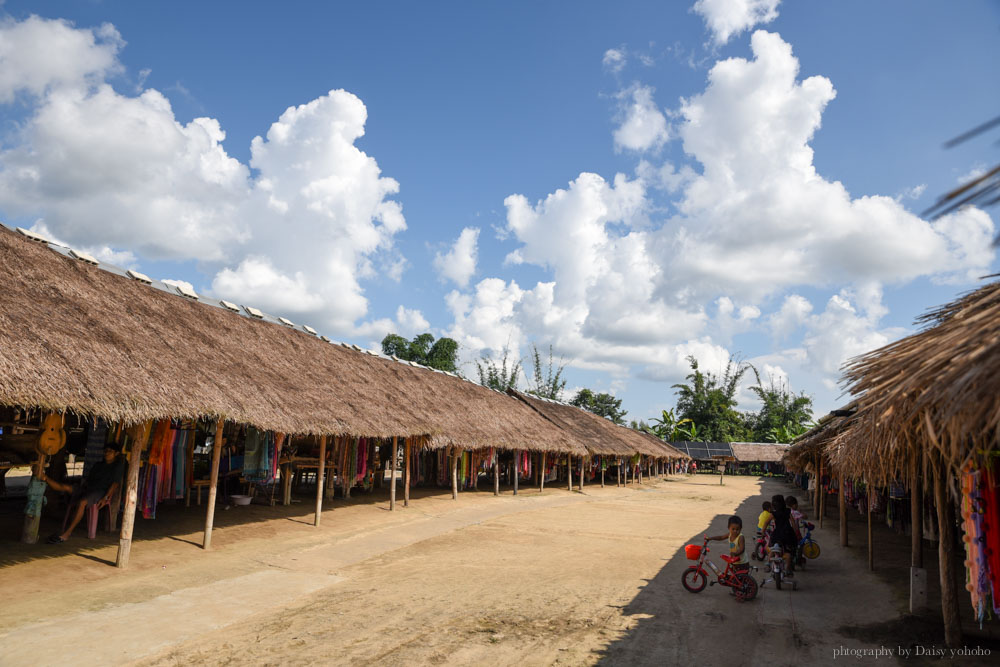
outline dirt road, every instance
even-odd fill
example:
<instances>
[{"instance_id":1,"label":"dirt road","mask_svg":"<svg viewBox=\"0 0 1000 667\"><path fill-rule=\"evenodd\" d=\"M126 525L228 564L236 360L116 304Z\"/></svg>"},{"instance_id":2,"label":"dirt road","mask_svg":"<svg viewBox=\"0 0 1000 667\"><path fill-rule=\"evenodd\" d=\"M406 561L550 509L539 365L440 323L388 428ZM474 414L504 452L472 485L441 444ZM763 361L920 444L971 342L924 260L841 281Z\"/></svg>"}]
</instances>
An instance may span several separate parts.
<instances>
[{"instance_id":1,"label":"dirt road","mask_svg":"<svg viewBox=\"0 0 1000 667\"><path fill-rule=\"evenodd\" d=\"M819 534L824 553L807 572L799 573L799 591L764 589L756 601L742 605L717 586L695 595L682 590L683 546L707 532L723 533L727 517L736 510L751 528L765 494L790 491L783 484L746 477L725 478L702 475L625 488L588 486L584 494L555 489L522 491L520 496L464 493L457 502L439 493L417 497L408 509L390 514L380 503L334 504L318 530L307 524L306 510L256 523L222 523L210 554L195 548L199 534L144 540L135 547L133 569L120 574L103 562L113 558L113 540L89 548L81 556L72 542L44 560L25 556L0 568L5 604L0 611L0 664L116 664L133 661L159 665L202 663L223 664L570 664L828 664L839 646L863 646L837 632L843 626L874 623L897 617L887 588L835 545L833 535ZM278 508L248 508L269 516Z\"/></svg>"}]
</instances>

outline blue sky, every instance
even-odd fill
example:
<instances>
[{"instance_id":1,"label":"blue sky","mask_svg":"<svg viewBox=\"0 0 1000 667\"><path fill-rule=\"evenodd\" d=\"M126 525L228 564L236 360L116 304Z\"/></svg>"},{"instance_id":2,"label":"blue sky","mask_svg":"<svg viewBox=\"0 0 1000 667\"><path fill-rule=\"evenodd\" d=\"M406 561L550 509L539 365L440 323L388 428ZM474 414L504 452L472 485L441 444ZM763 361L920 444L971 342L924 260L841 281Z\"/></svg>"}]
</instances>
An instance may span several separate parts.
<instances>
[{"instance_id":1,"label":"blue sky","mask_svg":"<svg viewBox=\"0 0 1000 667\"><path fill-rule=\"evenodd\" d=\"M714 371L732 352L815 396L819 413L836 406L838 366L847 357L906 334L915 316L975 285L974 277L999 270L996 257L982 241L993 234L996 212L967 211L933 228L916 216L959 178L996 161L997 149L988 138L945 152L942 141L995 115L1000 103L990 64L1000 61L1000 3L880 2L779 3L774 0L711 0L694 9L681 3L291 3L6 2L0 36L0 112L5 138L0 159L0 216L153 275L190 282L199 290L266 309L367 346L389 330L455 335L467 360L510 341L525 354L532 341L565 357L570 388L588 386L622 395L631 417L650 417L674 402L670 385L682 378L687 353Z\"/></svg>"}]
</instances>

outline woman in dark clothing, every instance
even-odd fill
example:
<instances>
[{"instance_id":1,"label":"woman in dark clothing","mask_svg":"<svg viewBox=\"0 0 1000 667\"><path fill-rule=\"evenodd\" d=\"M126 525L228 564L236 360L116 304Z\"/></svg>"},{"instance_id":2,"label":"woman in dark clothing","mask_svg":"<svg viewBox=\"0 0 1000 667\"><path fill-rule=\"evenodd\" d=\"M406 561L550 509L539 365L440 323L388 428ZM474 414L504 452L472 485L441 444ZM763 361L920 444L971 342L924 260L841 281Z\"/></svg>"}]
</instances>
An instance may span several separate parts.
<instances>
[{"instance_id":1,"label":"woman in dark clothing","mask_svg":"<svg viewBox=\"0 0 1000 667\"><path fill-rule=\"evenodd\" d=\"M792 559L796 546L796 535L792 521L790 510L787 506L784 497L779 494L773 496L771 500L774 526L775 527L771 534L770 545L779 545L782 549L782 554L785 561L785 570L786 576L791 576L792 568Z\"/></svg>"}]
</instances>

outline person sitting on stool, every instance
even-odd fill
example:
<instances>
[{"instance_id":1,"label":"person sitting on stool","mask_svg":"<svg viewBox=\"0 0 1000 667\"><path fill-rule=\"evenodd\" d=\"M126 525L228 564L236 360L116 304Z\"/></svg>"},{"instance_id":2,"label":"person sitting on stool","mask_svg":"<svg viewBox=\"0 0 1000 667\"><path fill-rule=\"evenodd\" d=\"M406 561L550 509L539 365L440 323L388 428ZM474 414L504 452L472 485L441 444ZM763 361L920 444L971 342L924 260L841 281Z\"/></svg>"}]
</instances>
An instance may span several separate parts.
<instances>
[{"instance_id":1,"label":"person sitting on stool","mask_svg":"<svg viewBox=\"0 0 1000 667\"><path fill-rule=\"evenodd\" d=\"M104 450L103 459L95 464L81 483L77 485L70 485L52 479L42 472L40 480L47 483L55 490L71 494L70 501L72 516L67 529L61 534L54 534L46 541L51 544L58 544L68 540L74 529L84 516L87 506L92 505L99 507L108 503L120 484L124 474L125 462L116 444L107 444Z\"/></svg>"}]
</instances>

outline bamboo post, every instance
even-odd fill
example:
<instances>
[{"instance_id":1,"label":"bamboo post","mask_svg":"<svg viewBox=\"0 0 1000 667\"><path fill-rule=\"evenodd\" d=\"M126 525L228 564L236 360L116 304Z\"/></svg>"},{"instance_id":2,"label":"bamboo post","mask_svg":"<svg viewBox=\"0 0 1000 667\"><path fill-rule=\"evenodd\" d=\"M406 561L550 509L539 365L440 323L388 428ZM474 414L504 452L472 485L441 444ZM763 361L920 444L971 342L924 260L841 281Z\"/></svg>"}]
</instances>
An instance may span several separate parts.
<instances>
[{"instance_id":1,"label":"bamboo post","mask_svg":"<svg viewBox=\"0 0 1000 667\"><path fill-rule=\"evenodd\" d=\"M221 456L221 449L223 441L224 420L220 418L216 423L216 431L214 439L208 495L203 543L203 549L209 550L211 546L211 541L217 492L218 474ZM131 526L129 532L131 533Z\"/></svg>"},{"instance_id":2,"label":"bamboo post","mask_svg":"<svg viewBox=\"0 0 1000 667\"><path fill-rule=\"evenodd\" d=\"M324 479L327 448L327 436L320 436L320 445L319 458L317 470L316 490L314 520L314 526L318 527L320 523L323 502L324 486Z\"/></svg>"},{"instance_id":3,"label":"bamboo post","mask_svg":"<svg viewBox=\"0 0 1000 667\"><path fill-rule=\"evenodd\" d=\"M580 467L579 490L583 493L585 480L584 479L587 456L583 455L580 459Z\"/></svg>"},{"instance_id":4,"label":"bamboo post","mask_svg":"<svg viewBox=\"0 0 1000 667\"><path fill-rule=\"evenodd\" d=\"M396 503L396 472L398 449L398 443L397 438L395 435L392 439L392 443L390 453L390 511L394 511Z\"/></svg>"},{"instance_id":5,"label":"bamboo post","mask_svg":"<svg viewBox=\"0 0 1000 667\"><path fill-rule=\"evenodd\" d=\"M572 455L567 453L567 465L568 489L571 493L573 489L572 470Z\"/></svg>"},{"instance_id":6,"label":"bamboo post","mask_svg":"<svg viewBox=\"0 0 1000 667\"><path fill-rule=\"evenodd\" d=\"M452 498L457 500L458 496L458 481L457 470L458 460L461 450L453 449L452 454L451 476L452 478Z\"/></svg>"},{"instance_id":7,"label":"bamboo post","mask_svg":"<svg viewBox=\"0 0 1000 667\"><path fill-rule=\"evenodd\" d=\"M499 451L494 450L494 462L493 466L494 478L494 495L499 497Z\"/></svg>"},{"instance_id":8,"label":"bamboo post","mask_svg":"<svg viewBox=\"0 0 1000 667\"><path fill-rule=\"evenodd\" d=\"M839 521L840 543L842 547L848 547L848 532L846 500L845 489L845 481L842 473L838 478L838 499Z\"/></svg>"},{"instance_id":9,"label":"bamboo post","mask_svg":"<svg viewBox=\"0 0 1000 667\"><path fill-rule=\"evenodd\" d=\"M601 481L601 488L603 489L605 486L605 458L602 454L600 457Z\"/></svg>"},{"instance_id":10,"label":"bamboo post","mask_svg":"<svg viewBox=\"0 0 1000 667\"><path fill-rule=\"evenodd\" d=\"M404 463L405 467L404 478L404 508L409 506L411 474L411 449L412 445L411 438L405 438L405 454Z\"/></svg>"},{"instance_id":11,"label":"bamboo post","mask_svg":"<svg viewBox=\"0 0 1000 667\"><path fill-rule=\"evenodd\" d=\"M947 469L942 470L942 462L935 456L934 475L934 495L938 521L939 576L940 580L942 613L945 632L945 643L950 648L957 648L961 645L962 637L958 598L953 575L956 564L954 545L953 503L946 487Z\"/></svg>"},{"instance_id":12,"label":"bamboo post","mask_svg":"<svg viewBox=\"0 0 1000 667\"><path fill-rule=\"evenodd\" d=\"M514 450L514 456L512 469L513 475L513 495L518 495L519 464L520 454L520 450Z\"/></svg>"},{"instance_id":13,"label":"bamboo post","mask_svg":"<svg viewBox=\"0 0 1000 667\"><path fill-rule=\"evenodd\" d=\"M918 470L919 461L915 455L911 463L911 566L917 568L924 568L922 547L923 527L923 491Z\"/></svg>"},{"instance_id":14,"label":"bamboo post","mask_svg":"<svg viewBox=\"0 0 1000 667\"><path fill-rule=\"evenodd\" d=\"M116 567L120 569L126 569L129 562L137 499L138 480L142 453L148 439L152 426L152 422L148 421L140 427L136 427L131 431L134 436L126 481L125 505L120 533L119 548L116 560ZM206 535L205 548L209 547L211 524L214 515L209 514L206 520ZM213 449L214 474L213 479L217 478L218 464L218 453ZM217 429L217 440L221 443L222 420L219 419ZM214 502L214 492L211 496Z\"/></svg>"}]
</instances>

